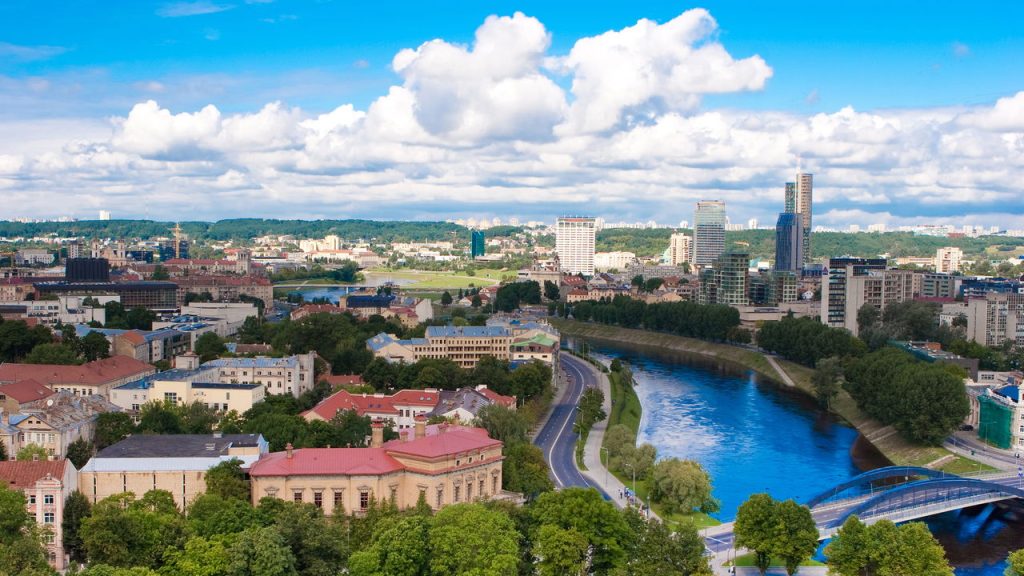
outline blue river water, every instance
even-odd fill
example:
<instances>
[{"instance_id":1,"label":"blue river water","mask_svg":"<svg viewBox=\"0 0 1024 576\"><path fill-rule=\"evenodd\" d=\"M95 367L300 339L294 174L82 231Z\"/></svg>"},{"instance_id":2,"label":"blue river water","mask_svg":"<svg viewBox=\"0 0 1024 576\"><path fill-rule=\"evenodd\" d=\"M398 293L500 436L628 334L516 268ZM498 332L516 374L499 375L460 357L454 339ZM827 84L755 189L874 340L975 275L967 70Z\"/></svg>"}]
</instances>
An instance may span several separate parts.
<instances>
[{"instance_id":1,"label":"blue river water","mask_svg":"<svg viewBox=\"0 0 1024 576\"><path fill-rule=\"evenodd\" d=\"M777 499L793 498L801 503L862 471L888 464L868 443L858 440L858 432L822 411L807 397L762 380L756 373L704 357L654 348L590 341L591 353L601 359L621 358L629 362L637 382L636 389L644 410L638 442L649 442L657 448L659 456L671 456L699 461L711 475L715 497L721 501L721 511L714 516L725 521L733 519L738 506L753 493L767 492ZM1002 576L1008 552L1024 547L1024 522L1018 509L992 506L935 516L927 523L945 548L958 576Z\"/></svg>"}]
</instances>

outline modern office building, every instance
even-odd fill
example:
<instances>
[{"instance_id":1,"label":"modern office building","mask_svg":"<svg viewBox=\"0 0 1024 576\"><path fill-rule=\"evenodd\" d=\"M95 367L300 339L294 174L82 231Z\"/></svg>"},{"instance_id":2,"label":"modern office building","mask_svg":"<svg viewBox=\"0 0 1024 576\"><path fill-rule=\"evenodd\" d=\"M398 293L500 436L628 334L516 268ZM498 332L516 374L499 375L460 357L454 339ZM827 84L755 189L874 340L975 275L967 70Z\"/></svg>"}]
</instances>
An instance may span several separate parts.
<instances>
[{"instance_id":1,"label":"modern office building","mask_svg":"<svg viewBox=\"0 0 1024 576\"><path fill-rule=\"evenodd\" d=\"M109 282L110 278L109 267L109 261L103 258L68 258L66 262L65 275L65 279L70 282Z\"/></svg>"},{"instance_id":2,"label":"modern office building","mask_svg":"<svg viewBox=\"0 0 1024 576\"><path fill-rule=\"evenodd\" d=\"M802 222L799 214L786 212L779 214L776 227L775 269L780 271L799 272L803 266L803 231Z\"/></svg>"},{"instance_id":3,"label":"modern office building","mask_svg":"<svg viewBox=\"0 0 1024 576\"><path fill-rule=\"evenodd\" d=\"M474 259L485 255L485 233L481 230L471 230L471 258Z\"/></svg>"},{"instance_id":4,"label":"modern office building","mask_svg":"<svg viewBox=\"0 0 1024 576\"><path fill-rule=\"evenodd\" d=\"M94 282L43 281L34 284L37 299L43 299L48 295L60 296L65 295L118 295L121 303L126 309L141 307L160 312L173 311L180 307L177 298L178 287L175 283L163 281Z\"/></svg>"},{"instance_id":5,"label":"modern office building","mask_svg":"<svg viewBox=\"0 0 1024 576\"><path fill-rule=\"evenodd\" d=\"M678 266L691 261L692 255L692 237L683 233L675 233L670 236L669 255L669 264L673 266Z\"/></svg>"},{"instance_id":6,"label":"modern office building","mask_svg":"<svg viewBox=\"0 0 1024 576\"><path fill-rule=\"evenodd\" d=\"M698 267L704 267L711 266L724 251L725 243L726 210L724 201L697 201L694 219L694 230L692 263Z\"/></svg>"},{"instance_id":7,"label":"modern office building","mask_svg":"<svg viewBox=\"0 0 1024 576\"><path fill-rule=\"evenodd\" d=\"M785 202L784 211L788 213L797 213L797 190L795 182L785 182Z\"/></svg>"},{"instance_id":8,"label":"modern office building","mask_svg":"<svg viewBox=\"0 0 1024 576\"><path fill-rule=\"evenodd\" d=\"M733 306L748 305L751 285L749 275L750 252L735 250L729 250L722 254L714 263L711 269L702 271L699 298L699 302L703 304L725 304Z\"/></svg>"},{"instance_id":9,"label":"modern office building","mask_svg":"<svg viewBox=\"0 0 1024 576\"><path fill-rule=\"evenodd\" d=\"M562 271L572 274L581 274L591 277L594 273L594 257L596 241L596 223L593 217L558 217L556 225L556 251L558 255Z\"/></svg>"}]
</instances>

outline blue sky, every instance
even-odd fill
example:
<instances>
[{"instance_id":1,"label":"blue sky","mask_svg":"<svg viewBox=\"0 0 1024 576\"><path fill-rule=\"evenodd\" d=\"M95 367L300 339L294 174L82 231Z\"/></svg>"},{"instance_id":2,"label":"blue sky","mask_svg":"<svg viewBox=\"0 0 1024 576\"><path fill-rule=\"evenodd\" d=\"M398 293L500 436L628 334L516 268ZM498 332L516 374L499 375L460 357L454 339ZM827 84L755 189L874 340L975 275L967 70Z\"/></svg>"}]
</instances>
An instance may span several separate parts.
<instances>
[{"instance_id":1,"label":"blue sky","mask_svg":"<svg viewBox=\"0 0 1024 576\"><path fill-rule=\"evenodd\" d=\"M808 2L354 2L332 1L63 2L14 0L0 4L0 130L0 187L32 200L43 189L56 196L78 194L83 217L102 207L127 216L144 215L125 205L125 194L179 197L160 211L183 205L207 218L247 215L242 206L266 216L290 208L296 216L443 217L519 212L540 217L591 205L608 217L667 220L664 190L686 190L668 195L674 219L687 219L688 209L675 205L708 195L737 201L733 218L770 220L778 209L773 195L799 158L819 175L821 213L858 223L976 215L987 223L995 214L1023 212L1019 191L1019 109L1014 99L997 111L996 102L1024 91L1024 3ZM509 78L559 87L558 99L506 108L488 99L483 116L508 114L508 124L536 122L542 133L511 133L509 127L476 126L469 112L479 102L462 92L454 110L444 105L444 82L457 72L424 55L406 70L395 69L395 55L435 39L472 53L475 35L490 15L511 16L518 11L536 20L548 43L526 46L522 65ZM663 26L692 8L705 8L715 28L688 44L692 49L719 44L730 60L689 60L684 51L654 49L655 27L629 37L636 54L619 70L570 56L582 40L629 28L644 18ZM304 123L347 105L365 114L395 86L409 93L421 134L402 129L383 139L369 116L332 128L330 153L312 146ZM634 69L666 63L686 70L713 67L695 89L663 80L642 98L609 104L597 102ZM159 107L143 120L161 121L213 105L219 115L212 128L182 116L178 128L146 124L146 134L188 134L184 142L142 143L127 137L133 107L152 99ZM289 143L233 149L230 135L212 133L233 116L243 122L274 101L286 112L273 123L281 130L246 137ZM649 138L682 138L720 152L701 159L698 150L687 150L687 160L653 164L634 155ZM490 98L501 79L487 71L498 60L479 63L481 79L462 79L473 93ZM613 120L572 128L571 116L590 99ZM364 149L401 144L402 148L354 163L337 160L338 148ZM364 189L391 185L380 207L368 208L351 200ZM47 216L53 205L24 202L0 217ZM260 197L254 204L212 203L187 190L216 190L227 198ZM478 198L491 192L508 203L500 208L475 199L452 215L452 199ZM979 174L975 161L1009 158L1001 174ZM458 117L438 128L424 115L438 106ZM748 129L765 139L765 148L736 148ZM784 136L787 153L766 161L771 140ZM606 75L589 94L574 88L574 81ZM902 155L930 136L931 157ZM578 153L599 143L608 147L600 158L580 159ZM810 132L828 154L797 145ZM525 34L518 21L507 23L510 44ZM894 130L884 143L869 134ZM333 185L329 176L341 174L349 180ZM572 157L573 167L552 157ZM583 133L594 142L578 147ZM696 137L714 133L714 143Z\"/></svg>"}]
</instances>

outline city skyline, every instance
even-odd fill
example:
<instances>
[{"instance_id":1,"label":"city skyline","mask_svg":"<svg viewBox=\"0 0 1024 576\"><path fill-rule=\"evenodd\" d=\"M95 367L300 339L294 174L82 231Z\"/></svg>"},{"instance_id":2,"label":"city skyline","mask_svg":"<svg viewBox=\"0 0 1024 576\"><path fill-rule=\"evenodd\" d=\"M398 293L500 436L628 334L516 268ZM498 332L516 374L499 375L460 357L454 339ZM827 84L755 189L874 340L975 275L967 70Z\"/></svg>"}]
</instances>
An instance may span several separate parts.
<instances>
[{"instance_id":1,"label":"city skyline","mask_svg":"<svg viewBox=\"0 0 1024 576\"><path fill-rule=\"evenodd\" d=\"M385 26L375 8L275 3L243 4L188 2L139 5L97 18L95 27L75 27L80 7L50 11L45 3L16 2L0 8L0 89L0 129L9 136L0 143L0 218L95 217L102 209L118 217L175 220L244 217L349 218L432 220L518 214L521 219L552 221L557 214L584 212L610 220L677 222L688 218L693 201L719 197L731 205L732 222L773 222L795 168L815 175L815 225L842 229L850 225L971 224L1024 228L1021 155L1024 150L1024 92L1007 70L1024 41L1012 24L1021 6L1000 7L1005 17L991 23L985 3L923 15L908 5L885 6L890 17L868 36L853 25L828 25L841 16L829 7L787 5L755 18L732 4L711 2L689 10L648 3L586 11L523 2L462 11L400 5L408 14ZM776 29L780 21L802 30L800 39ZM122 34L111 34L125 17L134 24ZM613 85L635 86L626 96L606 88ZM343 42L326 24L336 24L345 34Z\"/></svg>"}]
</instances>

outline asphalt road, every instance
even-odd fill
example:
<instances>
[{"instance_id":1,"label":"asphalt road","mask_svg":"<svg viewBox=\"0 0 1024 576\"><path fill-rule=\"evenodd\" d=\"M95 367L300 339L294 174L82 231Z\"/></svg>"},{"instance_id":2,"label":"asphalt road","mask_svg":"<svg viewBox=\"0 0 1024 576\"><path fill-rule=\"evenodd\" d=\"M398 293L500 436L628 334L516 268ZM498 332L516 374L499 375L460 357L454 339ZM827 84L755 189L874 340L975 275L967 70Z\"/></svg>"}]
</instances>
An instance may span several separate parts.
<instances>
[{"instance_id":1,"label":"asphalt road","mask_svg":"<svg viewBox=\"0 0 1024 576\"><path fill-rule=\"evenodd\" d=\"M579 399L586 387L594 387L598 385L595 377L582 361L564 352L560 357L561 368L566 374L567 388L559 403L555 404L551 416L533 443L542 449L545 459L549 466L552 478L557 488L576 487L591 487L596 489L608 500L607 494L578 471L575 465L575 446L578 436L573 430Z\"/></svg>"}]
</instances>

